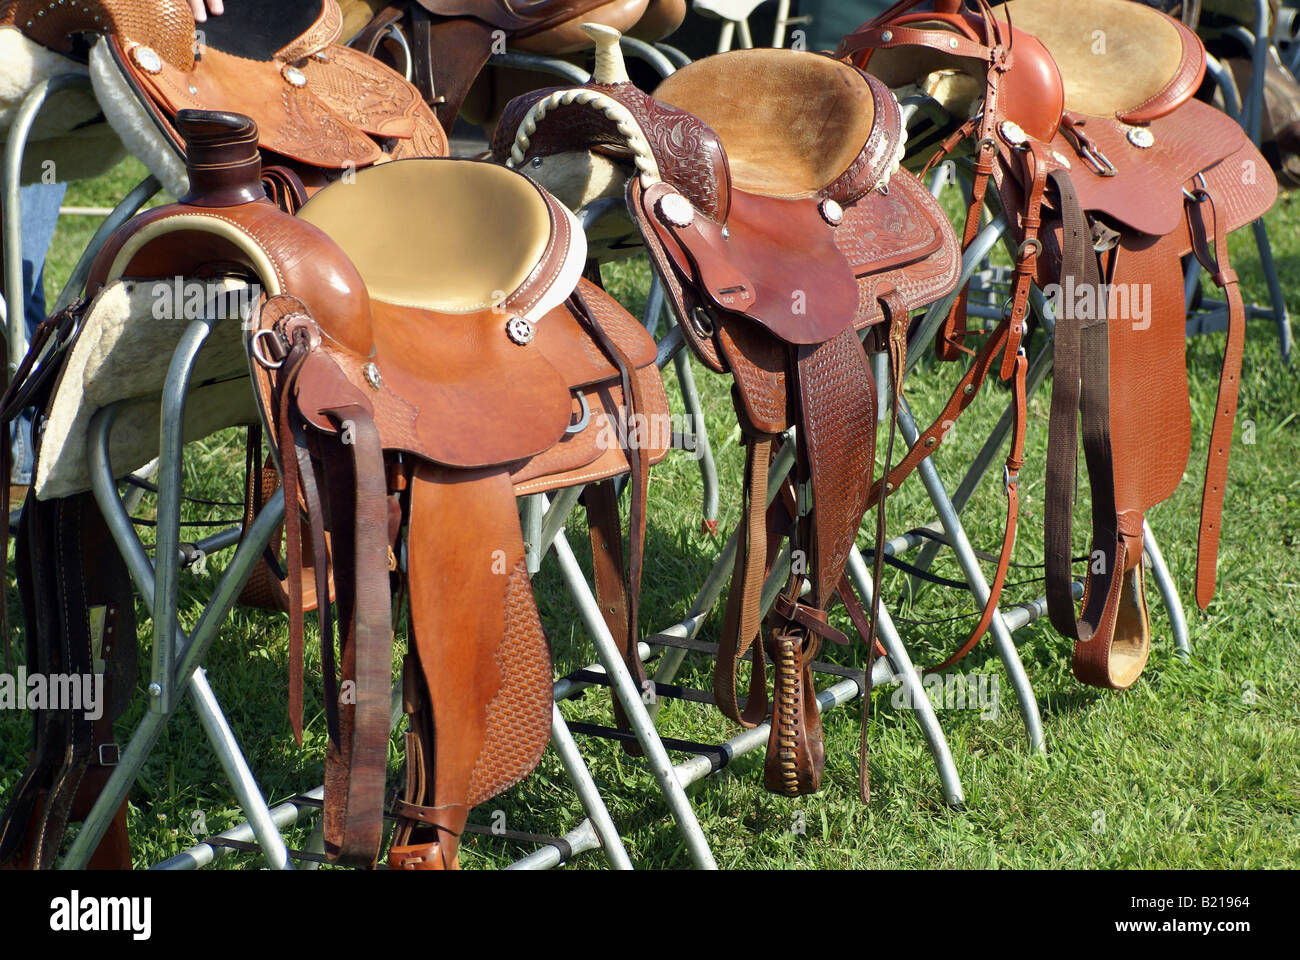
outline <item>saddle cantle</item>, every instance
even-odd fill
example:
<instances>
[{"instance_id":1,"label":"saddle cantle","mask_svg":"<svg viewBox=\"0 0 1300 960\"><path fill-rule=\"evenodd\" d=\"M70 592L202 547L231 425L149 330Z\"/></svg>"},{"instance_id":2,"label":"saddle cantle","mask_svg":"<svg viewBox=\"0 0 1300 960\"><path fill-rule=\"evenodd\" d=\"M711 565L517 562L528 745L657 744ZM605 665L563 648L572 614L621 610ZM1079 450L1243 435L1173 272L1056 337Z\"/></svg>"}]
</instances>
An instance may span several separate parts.
<instances>
[{"instance_id":1,"label":"saddle cantle","mask_svg":"<svg viewBox=\"0 0 1300 960\"><path fill-rule=\"evenodd\" d=\"M98 0L52 5L34 0L9 0L0 6L0 30L18 30L31 42L88 65L97 100L112 127L176 197L184 194L183 141L173 122L180 109L237 110L254 118L269 164L284 164L312 188L349 171L390 158L447 155L446 137L417 89L380 61L337 43L343 20L337 0L283 0L274 4L232 0L224 12L197 27L185 0L144 3L137 0Z\"/></svg>"},{"instance_id":2,"label":"saddle cantle","mask_svg":"<svg viewBox=\"0 0 1300 960\"><path fill-rule=\"evenodd\" d=\"M911 160L929 163L966 142L974 142L974 190L963 242L973 240L988 183L994 182L1019 245L1010 308L934 426L920 437L928 456L1001 354L1005 380L1022 336L1030 281L1056 292L1055 366L1046 499L1047 594L1052 625L1075 642L1074 668L1079 680L1122 689L1134 683L1148 659L1149 633L1142 564L1144 513L1173 494L1191 452L1181 257L1193 252L1226 294L1230 321L1206 476L1198 557L1197 600L1203 608L1212 597L1222 504L1244 337L1245 314L1235 275L1227 264L1226 235L1268 211L1277 193L1271 177L1257 177L1264 161L1234 120L1191 98L1205 71L1205 51L1191 30L1157 10L1120 0L1013 0L995 9L981 0L970 10L951 0L938 0L935 11L916 11L920 0L904 0L843 40L838 53L897 87L936 98L951 118ZM1093 535L1082 615L1071 599L1070 540L1079 414L1093 495ZM946 321L937 350L947 360L961 355L965 333L964 295ZM920 459L907 458L891 480L897 484ZM1004 550L994 588L1004 579L1009 552ZM1017 443L1023 436L1023 402L1018 399ZM1013 499L1006 542L1015 535Z\"/></svg>"},{"instance_id":3,"label":"saddle cantle","mask_svg":"<svg viewBox=\"0 0 1300 960\"><path fill-rule=\"evenodd\" d=\"M499 127L493 153L546 184L592 168L583 155L602 157L627 169L626 205L688 342L706 366L734 377L733 399L747 447L744 507L735 569L724 618L714 685L715 700L728 717L752 728L768 715L767 663L774 665L773 710L765 776L767 789L792 796L818 790L825 753L810 668L824 640L848 642L826 619L836 591L856 606L842 575L869 498L875 448L876 392L858 331L878 324L884 331L874 341L890 352L897 398L910 311L952 290L957 278L956 241L935 201L910 175L897 172L905 138L898 104L883 84L848 66L820 56L792 51L739 51L707 58L670 75L650 98L630 83L623 71L617 31L586 25L598 48L594 79L586 87L540 91L511 103ZM773 452L790 426L797 426L795 484L779 493L769 515L767 473ZM764 637L760 638L760 593L787 536L795 558ZM735 690L738 663L751 647L754 652L748 700L743 705ZM874 652L870 622L859 616L860 629ZM883 506L876 537L883 537Z\"/></svg>"}]
</instances>

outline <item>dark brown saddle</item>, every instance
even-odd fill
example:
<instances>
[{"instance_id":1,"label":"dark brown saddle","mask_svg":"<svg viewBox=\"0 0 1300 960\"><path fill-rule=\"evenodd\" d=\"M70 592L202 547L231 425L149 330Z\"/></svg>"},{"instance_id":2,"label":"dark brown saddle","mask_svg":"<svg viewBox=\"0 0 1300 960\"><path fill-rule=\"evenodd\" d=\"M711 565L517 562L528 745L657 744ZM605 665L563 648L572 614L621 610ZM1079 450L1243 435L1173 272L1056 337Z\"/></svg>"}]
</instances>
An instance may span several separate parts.
<instances>
[{"instance_id":1,"label":"dark brown saddle","mask_svg":"<svg viewBox=\"0 0 1300 960\"><path fill-rule=\"evenodd\" d=\"M45 47L75 58L89 59L97 96L111 123L133 149L147 133L134 127L150 127L179 158L185 146L173 123L180 109L239 111L254 118L269 163L290 167L311 186L384 159L447 155L446 138L417 90L393 70L365 53L337 44L343 20L337 0L279 0L275 3L230 0L223 13L197 26L186 0L97 0L51 4L37 0L0 1L0 26L11 25Z\"/></svg>"},{"instance_id":2,"label":"dark brown saddle","mask_svg":"<svg viewBox=\"0 0 1300 960\"><path fill-rule=\"evenodd\" d=\"M911 163L933 162L953 149L973 149L974 193L963 242L973 240L988 184L994 183L1018 245L1011 296L1002 322L985 343L940 418L890 479L895 484L938 445L1001 354L1000 377L1016 383L1017 445L1023 443L1024 406L1021 346L1031 281L1041 284L1056 308L1055 367L1046 490L1046 537L1049 613L1056 629L1075 641L1074 668L1079 680L1124 689L1139 676L1149 652L1149 620L1143 592L1143 528L1145 511L1172 495L1190 454L1189 398L1184 357L1185 309L1181 257L1193 252L1228 297L1229 328L1204 486L1196 594L1202 608L1212 597L1224 492L1244 338L1245 314L1236 278L1227 261L1226 234L1267 212L1277 192L1263 160L1233 119L1192 98L1205 71L1204 49L1190 29L1159 11L1125 0L1015 0L997 7L938 0L935 10L917 10L921 0L904 0L841 41L839 54L900 90L936 99L952 122L914 139ZM1071 595L1071 518L1079 418L1093 498L1093 529L1082 615L1076 612ZM965 295L948 318L937 346L942 359L972 353L965 345ZM1004 579L1015 529L1017 456L1009 459L1009 520L994 594Z\"/></svg>"},{"instance_id":3,"label":"dark brown saddle","mask_svg":"<svg viewBox=\"0 0 1300 960\"><path fill-rule=\"evenodd\" d=\"M591 41L580 28L587 21L605 25L650 43L668 36L680 26L686 14L686 0L532 0L513 4L500 0L404 0L381 11L353 42L357 48L376 54L390 27L399 22L408 34L415 83L448 132L491 54L510 51L560 57L590 49ZM481 113L493 113L491 106Z\"/></svg>"},{"instance_id":4,"label":"dark brown saddle","mask_svg":"<svg viewBox=\"0 0 1300 960\"><path fill-rule=\"evenodd\" d=\"M890 352L895 399L900 389L910 311L951 291L959 270L955 239L939 207L912 176L898 171L904 137L898 103L882 83L830 58L787 50L740 51L707 58L676 72L649 97L626 80L615 31L588 26L598 45L596 73L587 87L542 91L511 103L499 128L494 152L545 184L587 169L586 154L608 157L625 167L627 207L689 344L707 367L734 377L733 399L748 451L736 566L725 612L714 685L715 700L728 717L752 728L768 716L767 663L775 672L765 785L775 792L793 796L818 790L825 756L810 668L824 640L848 642L826 619L838 590L874 654L872 623L859 609L842 573L870 499L876 440L876 393L859 332L871 326L872 347ZM768 466L782 436L793 426L796 467L769 513ZM784 587L761 639L761 589L789 538L792 551ZM747 702L736 693L738 663L752 648L753 664ZM883 539L883 503L877 527L877 547Z\"/></svg>"}]
</instances>

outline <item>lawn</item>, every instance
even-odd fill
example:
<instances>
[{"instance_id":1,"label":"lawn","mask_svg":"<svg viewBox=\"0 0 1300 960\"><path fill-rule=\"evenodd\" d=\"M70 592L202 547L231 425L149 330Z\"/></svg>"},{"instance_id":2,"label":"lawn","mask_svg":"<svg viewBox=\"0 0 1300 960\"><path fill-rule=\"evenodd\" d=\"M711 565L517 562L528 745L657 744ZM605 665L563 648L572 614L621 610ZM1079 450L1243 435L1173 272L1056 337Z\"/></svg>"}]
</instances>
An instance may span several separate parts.
<instances>
[{"instance_id":1,"label":"lawn","mask_svg":"<svg viewBox=\"0 0 1300 960\"><path fill-rule=\"evenodd\" d=\"M857 801L858 703L826 716L827 766L821 794L792 801L763 792L761 751L689 790L720 865L759 868L935 868L1300 867L1300 684L1292 661L1300 655L1300 380L1281 362L1273 325L1261 319L1250 324L1229 483L1216 598L1205 613L1192 598L1200 494L1223 335L1197 336L1187 346L1192 385L1193 452L1181 487L1149 516L1183 597L1193 645L1190 663L1174 656L1168 617L1150 584L1154 647L1145 676L1121 695L1080 687L1069 671L1070 646L1043 620L1015 635L1042 713L1048 750L1032 753L1000 661L987 640L956 670L998 681L998 710L949 709L938 712L967 794L964 810L947 808L915 718L884 689L876 692L870 737L873 801L866 808ZM321 783L324 746L317 663L310 641L306 747L295 746L286 717L287 625L283 619L237 607L204 666L267 797L272 803ZM700 472L688 456L673 453L651 476L643 625L655 631L681 619L738 515L742 460L726 381L695 365L722 479L721 536L702 533ZM183 706L172 719L130 795L136 866L145 866L244 819L191 710ZM690 863L643 763L603 740L578 741L638 867L686 867ZM967 635L976 605L964 592L932 588L912 595L905 574L889 571L882 589L915 662L935 663ZM488 824L499 809L511 829L562 835L584 816L550 751L535 776L477 810L472 820ZM243 434L229 430L187 447L185 478L189 495L229 501L241 499ZM1032 400L1016 562L1040 564L1048 388ZM592 662L594 652L550 558L534 582L559 674ZM1006 392L994 385L968 413L936 460L951 490L1005 405ZM1300 202L1285 195L1267 218L1290 309L1300 314ZM738 732L710 706L670 701L659 716L665 736L716 742ZM997 550L1004 506L995 469L965 512L966 531L977 548ZM909 378L906 392L920 421L939 410L958 374L954 368L926 362ZM92 217L67 217L56 235L47 283L53 294L97 225ZM16 781L29 745L26 717L0 716L0 791ZM72 186L67 204L109 204L143 175L129 160L103 179ZM891 534L931 521L932 511L919 481L912 480L889 501ZM648 274L640 262L606 267L607 286L635 314L643 307ZM1247 299L1262 302L1267 295L1250 231L1241 231L1231 246ZM182 574L181 621L192 627L221 570L219 558L205 572ZM467 867L500 867L528 850L498 840L468 837L461 857ZM610 722L608 695L597 691L562 707L566 718ZM1003 606L1038 598L1043 588L1032 569L1014 573ZM679 681L708 689L708 661L691 657ZM188 505L188 519L234 517L237 509ZM147 672L150 622L140 606L141 668ZM575 516L568 535L586 565L586 537ZM126 737L145 709L142 694L118 729ZM1076 554L1086 545L1086 503L1076 513ZM955 560L941 552L934 572L959 579ZM256 868L258 859L239 853L220 865ZM665 373L675 412L681 405L671 366ZM305 821L289 832L291 847L307 842ZM600 866L599 853L588 853L573 866ZM860 664L861 649L830 654ZM10 618L22 622L11 586ZM715 640L720 608L704 633ZM394 776L400 757L396 735L391 756Z\"/></svg>"}]
</instances>

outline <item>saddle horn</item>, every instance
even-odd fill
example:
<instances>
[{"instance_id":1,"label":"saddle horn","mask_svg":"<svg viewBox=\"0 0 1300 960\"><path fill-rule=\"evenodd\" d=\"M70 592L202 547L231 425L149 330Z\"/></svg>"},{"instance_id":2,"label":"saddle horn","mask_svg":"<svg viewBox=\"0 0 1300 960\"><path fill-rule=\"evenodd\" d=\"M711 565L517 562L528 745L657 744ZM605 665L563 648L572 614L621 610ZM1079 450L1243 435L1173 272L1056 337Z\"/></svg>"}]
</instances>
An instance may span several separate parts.
<instances>
[{"instance_id":1,"label":"saddle horn","mask_svg":"<svg viewBox=\"0 0 1300 960\"><path fill-rule=\"evenodd\" d=\"M630 82L620 44L622 34L617 29L598 23L584 23L579 27L595 44L595 64L590 82L602 84L612 84Z\"/></svg>"}]
</instances>

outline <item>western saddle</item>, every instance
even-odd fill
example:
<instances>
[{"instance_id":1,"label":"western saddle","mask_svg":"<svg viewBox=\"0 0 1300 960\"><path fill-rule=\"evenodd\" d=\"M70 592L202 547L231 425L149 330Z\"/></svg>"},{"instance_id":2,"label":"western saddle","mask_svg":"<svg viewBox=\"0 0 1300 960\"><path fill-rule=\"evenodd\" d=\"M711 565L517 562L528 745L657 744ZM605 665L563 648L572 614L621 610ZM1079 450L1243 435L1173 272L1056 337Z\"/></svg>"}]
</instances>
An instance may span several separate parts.
<instances>
[{"instance_id":1,"label":"western saddle","mask_svg":"<svg viewBox=\"0 0 1300 960\"><path fill-rule=\"evenodd\" d=\"M649 97L626 80L616 31L590 24L584 27L598 44L595 75L586 87L538 91L511 103L498 128L493 154L545 184L564 183L594 155L611 158L626 170L626 204L689 345L707 367L734 377L733 400L747 448L743 509L737 554L718 653L713 697L726 716L751 728L768 714L767 663L776 671L765 783L773 791L793 796L818 790L825 755L811 667L824 640L848 642L826 619L838 590L874 656L873 617L864 616L842 574L870 498L875 456L876 391L859 332L869 330L872 348L889 352L895 402L900 390L910 312L953 290L959 266L955 237L936 202L911 175L897 170L905 139L898 103L883 84L854 68L822 56L786 50L738 51L706 58L673 74ZM789 577L760 640L761 590L787 536L793 549ZM795 443L796 469L769 512L768 467L781 442ZM737 665L751 649L753 664L747 701L736 695ZM883 541L883 501L881 497L876 547ZM868 791L864 755L860 786Z\"/></svg>"},{"instance_id":2,"label":"western saddle","mask_svg":"<svg viewBox=\"0 0 1300 960\"><path fill-rule=\"evenodd\" d=\"M1136 681L1149 655L1149 628L1142 564L1145 511L1173 494L1190 453L1189 395L1184 357L1185 309L1181 257L1192 252L1227 296L1229 323L1202 503L1196 593L1202 609L1211 598L1244 339L1245 313L1235 273L1228 266L1226 236L1270 209L1277 189L1261 157L1235 120L1192 98L1206 69L1203 46L1183 24L1159 11L1123 0L1014 0L994 9L985 1L936 0L933 10L917 10L922 0L903 0L844 39L838 54L904 93L931 97L945 108L949 124L912 140L908 164L932 164L949 151L973 147L973 192L963 243L973 241L989 182L993 182L1017 244L1012 292L1002 321L983 345L940 417L888 479L894 487L942 442L950 425L972 400L1000 352L999 376L1013 385L1017 430L1008 464L1008 521L990 609L1004 581L1016 525L1018 461L1025 421L1022 343L1031 281L1058 292L1045 512L1047 593L1051 622L1074 643L1074 673L1084 683L1122 689ZM1071 565L1071 523L1079 417L1092 493L1093 528L1082 614L1073 607ZM948 318L936 349L943 360L967 356L964 294ZM987 610L980 629L948 663L969 650L987 625Z\"/></svg>"}]
</instances>

